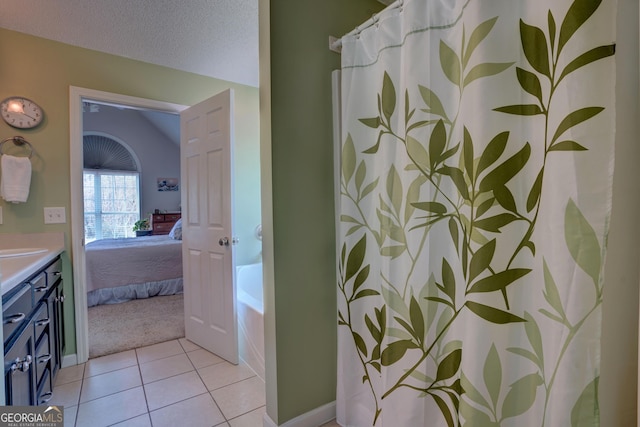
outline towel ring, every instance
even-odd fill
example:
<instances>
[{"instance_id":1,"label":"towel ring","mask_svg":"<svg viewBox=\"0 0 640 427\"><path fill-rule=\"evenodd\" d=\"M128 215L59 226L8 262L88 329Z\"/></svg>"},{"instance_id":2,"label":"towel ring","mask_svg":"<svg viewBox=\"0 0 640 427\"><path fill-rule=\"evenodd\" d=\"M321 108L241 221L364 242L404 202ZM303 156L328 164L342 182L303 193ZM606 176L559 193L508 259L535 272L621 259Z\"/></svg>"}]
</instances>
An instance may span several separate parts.
<instances>
[{"instance_id":1,"label":"towel ring","mask_svg":"<svg viewBox=\"0 0 640 427\"><path fill-rule=\"evenodd\" d=\"M3 146L6 142L13 141L14 145L21 146L26 145L29 150L29 154L28 156L29 160L32 157L33 153L33 148L31 144L24 138L21 136L13 136L15 137L10 137L5 139L1 142L0 143L0 155L5 154L1 151Z\"/></svg>"}]
</instances>

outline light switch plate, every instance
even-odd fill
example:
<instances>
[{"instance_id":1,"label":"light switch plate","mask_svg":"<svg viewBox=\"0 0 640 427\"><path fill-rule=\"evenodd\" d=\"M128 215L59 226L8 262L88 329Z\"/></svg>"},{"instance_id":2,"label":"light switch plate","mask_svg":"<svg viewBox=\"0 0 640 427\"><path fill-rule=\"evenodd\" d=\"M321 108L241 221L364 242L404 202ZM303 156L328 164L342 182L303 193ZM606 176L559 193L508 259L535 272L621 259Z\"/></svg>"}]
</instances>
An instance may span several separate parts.
<instances>
[{"instance_id":1,"label":"light switch plate","mask_svg":"<svg viewBox=\"0 0 640 427\"><path fill-rule=\"evenodd\" d=\"M66 223L66 213L64 207L44 207L44 223L49 224Z\"/></svg>"}]
</instances>

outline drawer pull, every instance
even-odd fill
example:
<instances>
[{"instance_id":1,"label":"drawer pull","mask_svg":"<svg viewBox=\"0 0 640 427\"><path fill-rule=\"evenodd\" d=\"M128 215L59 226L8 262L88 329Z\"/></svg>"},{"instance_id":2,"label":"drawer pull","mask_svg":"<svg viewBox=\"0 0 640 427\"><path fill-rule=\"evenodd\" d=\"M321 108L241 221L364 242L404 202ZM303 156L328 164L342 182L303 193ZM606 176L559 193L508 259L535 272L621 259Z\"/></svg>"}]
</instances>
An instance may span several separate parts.
<instances>
[{"instance_id":1,"label":"drawer pull","mask_svg":"<svg viewBox=\"0 0 640 427\"><path fill-rule=\"evenodd\" d=\"M43 393L39 400L39 404L43 404L49 402L51 399L53 395L53 393L51 392L45 392L47 393Z\"/></svg>"},{"instance_id":2,"label":"drawer pull","mask_svg":"<svg viewBox=\"0 0 640 427\"><path fill-rule=\"evenodd\" d=\"M28 371L29 367L32 362L32 357L31 355L27 355L24 359L16 358L10 367L10 369L12 373L18 370L24 372Z\"/></svg>"},{"instance_id":3,"label":"drawer pull","mask_svg":"<svg viewBox=\"0 0 640 427\"><path fill-rule=\"evenodd\" d=\"M37 292L44 292L49 288L46 286L42 286L40 287L34 288L34 291Z\"/></svg>"},{"instance_id":4,"label":"drawer pull","mask_svg":"<svg viewBox=\"0 0 640 427\"><path fill-rule=\"evenodd\" d=\"M49 324L50 323L50 319L48 318L44 318L46 319L42 319L35 322L35 325L39 327L41 326L45 326Z\"/></svg>"},{"instance_id":5,"label":"drawer pull","mask_svg":"<svg viewBox=\"0 0 640 427\"><path fill-rule=\"evenodd\" d=\"M24 313L18 313L9 316L3 319L3 323L6 324L18 323L24 320L26 316Z\"/></svg>"},{"instance_id":6,"label":"drawer pull","mask_svg":"<svg viewBox=\"0 0 640 427\"><path fill-rule=\"evenodd\" d=\"M51 273L55 276L60 276L62 273L59 271L55 271Z\"/></svg>"},{"instance_id":7,"label":"drawer pull","mask_svg":"<svg viewBox=\"0 0 640 427\"><path fill-rule=\"evenodd\" d=\"M38 364L42 364L46 363L52 358L51 354L46 354L39 357L38 356L37 362Z\"/></svg>"}]
</instances>

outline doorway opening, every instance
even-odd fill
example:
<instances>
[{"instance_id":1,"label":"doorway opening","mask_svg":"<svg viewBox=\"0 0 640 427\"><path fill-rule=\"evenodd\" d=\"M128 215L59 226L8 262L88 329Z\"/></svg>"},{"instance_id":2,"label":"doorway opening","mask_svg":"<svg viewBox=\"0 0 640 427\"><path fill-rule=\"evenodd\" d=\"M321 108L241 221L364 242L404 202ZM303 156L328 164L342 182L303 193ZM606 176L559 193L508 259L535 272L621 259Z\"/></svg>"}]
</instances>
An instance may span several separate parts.
<instances>
[{"instance_id":1,"label":"doorway opening","mask_svg":"<svg viewBox=\"0 0 640 427\"><path fill-rule=\"evenodd\" d=\"M69 361L68 365L86 362L89 356L88 321L88 308L87 301L85 241L84 225L83 164L84 157L83 142L83 103L88 102L98 105L121 107L133 109L158 111L173 114L178 114L188 106L111 93L76 87L70 87L70 170L71 192L71 213L72 247L83 249L73 251L72 257L74 268L73 274L74 284L76 340L76 360Z\"/></svg>"}]
</instances>

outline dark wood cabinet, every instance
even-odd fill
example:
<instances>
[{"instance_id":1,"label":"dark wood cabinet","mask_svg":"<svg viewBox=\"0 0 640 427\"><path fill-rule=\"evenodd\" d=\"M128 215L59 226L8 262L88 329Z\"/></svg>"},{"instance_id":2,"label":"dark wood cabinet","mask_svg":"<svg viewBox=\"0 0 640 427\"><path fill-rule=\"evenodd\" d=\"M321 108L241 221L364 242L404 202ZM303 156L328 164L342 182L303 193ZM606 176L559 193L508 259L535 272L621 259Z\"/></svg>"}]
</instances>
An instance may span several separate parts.
<instances>
[{"instance_id":1,"label":"dark wood cabinet","mask_svg":"<svg viewBox=\"0 0 640 427\"><path fill-rule=\"evenodd\" d=\"M5 396L7 405L37 405L44 404L52 398L54 378L62 364L65 343L64 336L64 299L61 262L59 257L2 297L3 308Z\"/></svg>"},{"instance_id":2,"label":"dark wood cabinet","mask_svg":"<svg viewBox=\"0 0 640 427\"><path fill-rule=\"evenodd\" d=\"M35 400L35 376L33 360L34 351L33 334L30 328L24 328L15 336L15 340L10 347L5 349L4 361L5 383L6 405L22 406L33 405Z\"/></svg>"},{"instance_id":3,"label":"dark wood cabinet","mask_svg":"<svg viewBox=\"0 0 640 427\"><path fill-rule=\"evenodd\" d=\"M168 234L171 230L175 224L181 217L181 213L166 213L162 214L152 214L152 229L154 235L159 235Z\"/></svg>"},{"instance_id":4,"label":"dark wood cabinet","mask_svg":"<svg viewBox=\"0 0 640 427\"><path fill-rule=\"evenodd\" d=\"M49 311L52 317L52 327L50 331L50 341L52 361L52 376L56 375L58 370L62 365L62 361L64 354L65 347L64 326L64 300L65 298L61 280L60 283L52 289L47 299L48 305L50 307Z\"/></svg>"}]
</instances>

